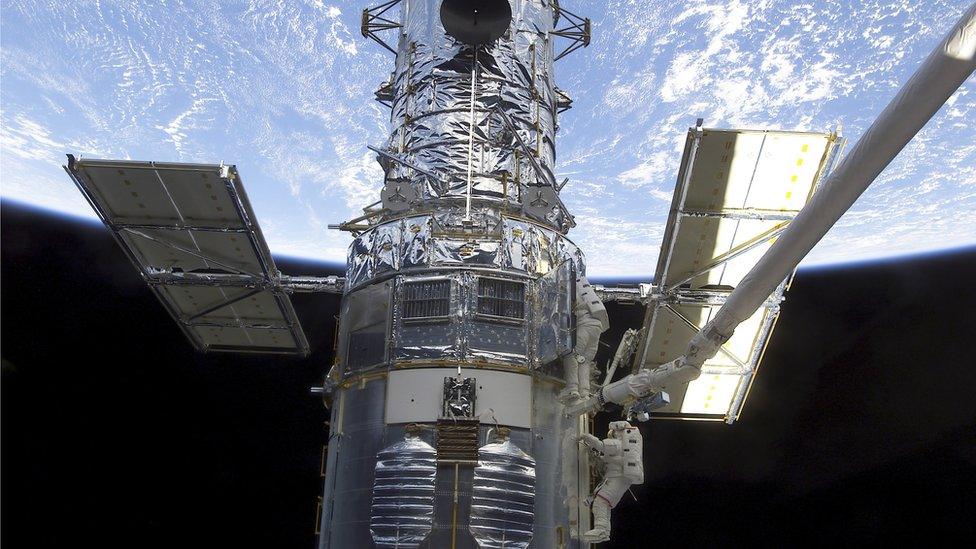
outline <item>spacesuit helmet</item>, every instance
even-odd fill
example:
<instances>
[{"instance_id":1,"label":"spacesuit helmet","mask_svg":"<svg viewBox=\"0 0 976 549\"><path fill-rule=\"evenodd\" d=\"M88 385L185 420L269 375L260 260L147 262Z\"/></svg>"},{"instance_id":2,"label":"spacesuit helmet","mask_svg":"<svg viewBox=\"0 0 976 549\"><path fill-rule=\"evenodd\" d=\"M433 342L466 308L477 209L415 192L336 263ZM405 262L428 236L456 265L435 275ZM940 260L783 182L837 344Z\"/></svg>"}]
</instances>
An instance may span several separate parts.
<instances>
[{"instance_id":1,"label":"spacesuit helmet","mask_svg":"<svg viewBox=\"0 0 976 549\"><path fill-rule=\"evenodd\" d=\"M635 428L629 422L625 421L614 421L609 424L609 428L610 432L617 432L622 431Z\"/></svg>"}]
</instances>

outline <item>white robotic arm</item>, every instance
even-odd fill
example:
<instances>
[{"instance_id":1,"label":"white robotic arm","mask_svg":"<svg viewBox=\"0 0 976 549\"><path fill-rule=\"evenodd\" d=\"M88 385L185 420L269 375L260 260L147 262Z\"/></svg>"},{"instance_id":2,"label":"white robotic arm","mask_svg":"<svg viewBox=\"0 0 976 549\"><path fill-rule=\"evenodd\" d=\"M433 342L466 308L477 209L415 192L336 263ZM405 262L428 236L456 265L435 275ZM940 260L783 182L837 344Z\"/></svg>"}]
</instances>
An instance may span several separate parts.
<instances>
[{"instance_id":1,"label":"white robotic arm","mask_svg":"<svg viewBox=\"0 0 976 549\"><path fill-rule=\"evenodd\" d=\"M703 361L696 364L685 357L681 357L654 370L643 370L625 377L602 388L589 398L566 408L567 415L572 416L599 410L608 402L624 405L662 391L665 386L685 384L698 378L701 372L700 368Z\"/></svg>"}]
</instances>

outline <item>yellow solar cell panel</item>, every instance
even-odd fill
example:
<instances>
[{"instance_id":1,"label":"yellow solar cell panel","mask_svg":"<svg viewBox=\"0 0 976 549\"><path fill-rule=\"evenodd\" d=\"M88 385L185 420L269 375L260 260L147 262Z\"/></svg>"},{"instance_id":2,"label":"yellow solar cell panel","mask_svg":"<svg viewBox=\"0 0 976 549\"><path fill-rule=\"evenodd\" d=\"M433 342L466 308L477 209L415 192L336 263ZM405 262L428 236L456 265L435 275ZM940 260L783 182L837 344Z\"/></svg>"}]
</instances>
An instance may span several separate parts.
<instances>
[{"instance_id":1,"label":"yellow solar cell panel","mask_svg":"<svg viewBox=\"0 0 976 549\"><path fill-rule=\"evenodd\" d=\"M710 319L728 296L812 195L837 156L842 140L834 133L702 129L696 127L689 132L655 276L657 290L648 307L638 358L639 367L653 369L682 355L691 339ZM671 398L670 404L656 411L653 416L692 419L733 420L738 416L776 318L786 284L785 280L763 308L739 326L718 354L704 364L702 377L688 385L666 388Z\"/></svg>"}]
</instances>

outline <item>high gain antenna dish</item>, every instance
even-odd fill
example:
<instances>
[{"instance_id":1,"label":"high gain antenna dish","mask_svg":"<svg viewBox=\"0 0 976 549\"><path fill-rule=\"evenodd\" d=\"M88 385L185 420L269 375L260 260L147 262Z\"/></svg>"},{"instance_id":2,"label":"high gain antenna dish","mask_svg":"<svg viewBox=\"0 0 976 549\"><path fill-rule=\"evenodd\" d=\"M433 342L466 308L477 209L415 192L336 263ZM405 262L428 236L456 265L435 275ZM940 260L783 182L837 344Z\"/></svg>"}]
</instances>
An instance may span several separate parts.
<instances>
[{"instance_id":1,"label":"high gain antenna dish","mask_svg":"<svg viewBox=\"0 0 976 549\"><path fill-rule=\"evenodd\" d=\"M512 11L508 0L444 0L441 6L440 13L441 22L448 34L464 44L476 46L492 42L502 36L510 26L512 18Z\"/></svg>"}]
</instances>

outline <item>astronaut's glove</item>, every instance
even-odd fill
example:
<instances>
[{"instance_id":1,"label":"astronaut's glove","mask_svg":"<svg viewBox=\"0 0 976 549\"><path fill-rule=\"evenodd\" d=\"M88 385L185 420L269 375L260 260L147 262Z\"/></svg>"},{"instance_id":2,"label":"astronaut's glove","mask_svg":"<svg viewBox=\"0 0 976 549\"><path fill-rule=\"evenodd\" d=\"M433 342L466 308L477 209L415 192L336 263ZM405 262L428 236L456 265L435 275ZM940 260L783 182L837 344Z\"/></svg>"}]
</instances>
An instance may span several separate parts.
<instances>
[{"instance_id":1,"label":"astronaut's glove","mask_svg":"<svg viewBox=\"0 0 976 549\"><path fill-rule=\"evenodd\" d=\"M596 437L590 434L584 434L579 437L579 441L591 449L596 450L600 449L602 446L602 441Z\"/></svg>"}]
</instances>

